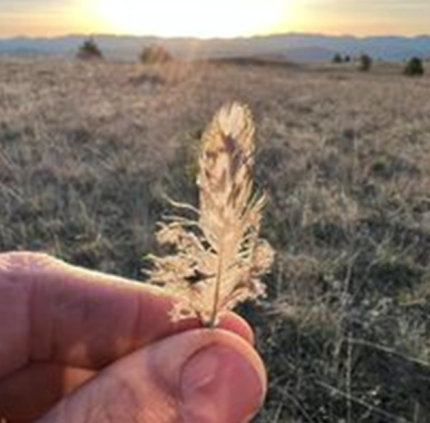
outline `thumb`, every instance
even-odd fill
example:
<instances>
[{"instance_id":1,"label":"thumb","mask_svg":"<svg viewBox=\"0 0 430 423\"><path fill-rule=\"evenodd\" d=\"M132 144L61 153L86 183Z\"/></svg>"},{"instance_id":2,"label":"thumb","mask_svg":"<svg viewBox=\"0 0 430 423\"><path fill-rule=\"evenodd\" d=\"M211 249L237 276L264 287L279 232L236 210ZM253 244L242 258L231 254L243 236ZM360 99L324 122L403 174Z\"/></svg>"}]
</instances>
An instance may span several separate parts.
<instances>
[{"instance_id":1,"label":"thumb","mask_svg":"<svg viewBox=\"0 0 430 423\"><path fill-rule=\"evenodd\" d=\"M241 338L227 331L202 329L187 332L168 338L138 351L118 361L106 369L102 373L71 396L66 398L39 423L110 423L114 421L125 423L243 423L252 418L261 404L266 390L266 374L261 360L253 348Z\"/></svg>"}]
</instances>

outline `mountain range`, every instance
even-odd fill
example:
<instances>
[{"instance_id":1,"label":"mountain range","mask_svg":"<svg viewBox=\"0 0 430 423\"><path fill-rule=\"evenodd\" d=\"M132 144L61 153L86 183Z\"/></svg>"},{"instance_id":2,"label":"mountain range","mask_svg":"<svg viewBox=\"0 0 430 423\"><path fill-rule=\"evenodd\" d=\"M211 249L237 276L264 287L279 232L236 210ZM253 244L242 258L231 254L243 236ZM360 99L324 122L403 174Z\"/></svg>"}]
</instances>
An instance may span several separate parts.
<instances>
[{"instance_id":1,"label":"mountain range","mask_svg":"<svg viewBox=\"0 0 430 423\"><path fill-rule=\"evenodd\" d=\"M202 40L195 38L162 38L142 36L97 35L92 36L107 57L117 60L135 61L144 47L154 43L161 44L168 49L171 54L181 59L195 59L270 56L295 61L323 61L331 59L335 53L353 56L363 53L369 54L376 59L391 61L405 60L413 56L424 58L430 58L430 35L423 35L414 37L388 36L357 37L353 36L333 36L314 34L289 33L283 34L243 38ZM54 38L42 38L20 37L0 39L0 54L27 55L52 55L73 56L84 40L89 38L85 35L68 35Z\"/></svg>"}]
</instances>

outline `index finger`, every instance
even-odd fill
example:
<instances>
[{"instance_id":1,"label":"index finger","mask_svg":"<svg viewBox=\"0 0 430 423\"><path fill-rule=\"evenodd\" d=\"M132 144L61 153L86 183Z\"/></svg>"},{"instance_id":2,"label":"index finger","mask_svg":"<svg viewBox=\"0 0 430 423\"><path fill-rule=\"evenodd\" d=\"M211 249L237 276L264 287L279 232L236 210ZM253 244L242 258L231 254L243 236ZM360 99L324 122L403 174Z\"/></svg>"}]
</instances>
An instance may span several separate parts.
<instances>
[{"instance_id":1,"label":"index finger","mask_svg":"<svg viewBox=\"0 0 430 423\"><path fill-rule=\"evenodd\" d=\"M161 290L121 278L72 266L43 254L25 253L0 254L0 377L21 367L30 361L48 361L83 368L98 369L126 354L174 333L200 327L200 323L194 319L174 323L168 316L173 300L162 294ZM235 332L252 342L252 332L247 324L237 316L230 314L223 318L220 326Z\"/></svg>"}]
</instances>

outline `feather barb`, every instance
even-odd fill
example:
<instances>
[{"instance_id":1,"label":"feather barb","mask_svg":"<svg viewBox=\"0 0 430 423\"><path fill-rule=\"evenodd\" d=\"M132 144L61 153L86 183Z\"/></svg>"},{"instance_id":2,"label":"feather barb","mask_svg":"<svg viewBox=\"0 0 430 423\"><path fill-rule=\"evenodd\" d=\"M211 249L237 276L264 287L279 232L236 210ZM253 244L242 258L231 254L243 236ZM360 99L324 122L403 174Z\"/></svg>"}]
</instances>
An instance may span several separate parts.
<instances>
[{"instance_id":1,"label":"feather barb","mask_svg":"<svg viewBox=\"0 0 430 423\"><path fill-rule=\"evenodd\" d=\"M254 125L248 107L236 103L232 103L221 108L214 118L202 137L197 182L199 190L199 208L196 225L185 224L186 219L173 217L167 223L163 223L157 235L159 242L173 244L177 249L171 256L153 259L153 269L149 271L149 282L163 286L175 299L175 306L172 312L173 319L178 320L190 317L198 317L205 326L215 327L220 312L232 308L239 302L263 295L265 290L260 278L271 266L274 253L269 244L259 237L259 232L263 208L266 202L266 197L253 194L252 172L254 161ZM185 206L177 202L181 209Z\"/></svg>"}]
</instances>

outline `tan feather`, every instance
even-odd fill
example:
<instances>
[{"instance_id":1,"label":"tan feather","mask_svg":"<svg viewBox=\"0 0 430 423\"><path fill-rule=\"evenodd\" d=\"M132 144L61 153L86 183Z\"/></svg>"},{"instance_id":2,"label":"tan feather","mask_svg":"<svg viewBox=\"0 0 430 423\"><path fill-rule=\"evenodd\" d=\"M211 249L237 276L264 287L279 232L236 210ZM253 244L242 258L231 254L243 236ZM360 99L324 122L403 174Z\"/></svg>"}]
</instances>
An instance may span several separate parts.
<instances>
[{"instance_id":1,"label":"tan feather","mask_svg":"<svg viewBox=\"0 0 430 423\"><path fill-rule=\"evenodd\" d=\"M197 316L207 327L216 325L219 313L224 310L233 308L238 302L264 295L264 286L259 279L271 266L273 259L273 251L269 244L258 236L263 208L266 201L265 196L257 197L253 193L252 171L254 160L254 125L248 108L235 102L223 107L216 115L203 136L199 161L199 172L197 182L200 193L199 211L195 221L176 217L162 224L157 234L158 241L163 244L173 244L176 248L176 254L160 258L153 258L154 267L149 273L149 282L164 286L167 292L175 296L176 304L172 312L173 320ZM189 205L174 204L181 208L193 209Z\"/></svg>"}]
</instances>

